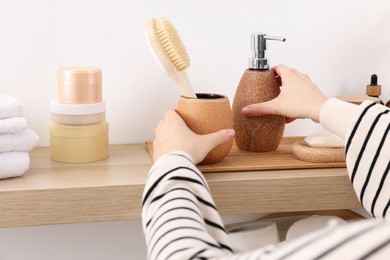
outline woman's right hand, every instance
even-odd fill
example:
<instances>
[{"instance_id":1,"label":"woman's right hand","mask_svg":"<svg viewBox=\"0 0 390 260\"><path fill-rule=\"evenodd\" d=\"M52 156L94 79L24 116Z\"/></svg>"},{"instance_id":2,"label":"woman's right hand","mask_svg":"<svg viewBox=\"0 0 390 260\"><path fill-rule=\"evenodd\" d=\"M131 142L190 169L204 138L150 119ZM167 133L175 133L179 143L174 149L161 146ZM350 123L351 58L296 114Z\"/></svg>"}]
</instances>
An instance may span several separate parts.
<instances>
[{"instance_id":1,"label":"woman's right hand","mask_svg":"<svg viewBox=\"0 0 390 260\"><path fill-rule=\"evenodd\" d=\"M281 79L282 84L280 94L273 100L266 102L248 105L242 109L242 113L247 116L260 116L270 114L274 114L284 116L287 118L309 118L316 122L319 122L319 116L322 105L327 101L327 97L323 94L311 80L308 75L302 73L283 65L278 65L272 69Z\"/></svg>"},{"instance_id":2,"label":"woman's right hand","mask_svg":"<svg viewBox=\"0 0 390 260\"><path fill-rule=\"evenodd\" d=\"M217 146L230 140L234 137L235 133L233 129L225 129L212 133L204 135L199 135L190 130L180 116L173 110L168 110L158 124L155 130L156 137L153 143L153 157L155 161L164 154L175 151L184 151L190 155L196 164L200 163L211 150Z\"/></svg>"}]
</instances>

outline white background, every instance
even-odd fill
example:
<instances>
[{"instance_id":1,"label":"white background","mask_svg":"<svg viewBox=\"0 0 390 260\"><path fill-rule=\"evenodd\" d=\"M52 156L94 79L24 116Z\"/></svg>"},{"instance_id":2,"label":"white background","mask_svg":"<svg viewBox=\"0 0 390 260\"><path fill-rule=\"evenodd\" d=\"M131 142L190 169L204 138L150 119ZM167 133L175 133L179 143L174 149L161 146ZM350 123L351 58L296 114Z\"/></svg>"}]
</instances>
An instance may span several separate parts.
<instances>
[{"instance_id":1,"label":"white background","mask_svg":"<svg viewBox=\"0 0 390 260\"><path fill-rule=\"evenodd\" d=\"M161 1L121 0L99 1L95 0L35 1L0 0L0 94L12 94L21 101L28 124L41 138L40 145L45 146L49 145L48 123L50 119L49 102L57 98L56 71L61 66L99 66L103 72L103 97L107 104L107 120L110 125L110 143L140 143L153 138L154 127L166 109L175 107L179 94L170 80L157 64L147 46L144 37L144 23L150 17L168 17L179 32L191 58L191 65L187 72L195 90L199 92L212 92L225 94L232 100L238 83L250 56L249 35L255 31L288 38L286 43L270 42L268 53L272 65L283 63L307 73L328 96L345 95L364 95L371 74L376 73L382 86L382 99L386 102L390 97L390 2L386 0L367 1L357 0L332 1L286 0L265 1L261 0L222 1L168 0ZM144 243L139 221L50 226L27 228L0 229L0 259L144 259ZM287 125L285 135L306 135L321 129L308 119Z\"/></svg>"}]
</instances>

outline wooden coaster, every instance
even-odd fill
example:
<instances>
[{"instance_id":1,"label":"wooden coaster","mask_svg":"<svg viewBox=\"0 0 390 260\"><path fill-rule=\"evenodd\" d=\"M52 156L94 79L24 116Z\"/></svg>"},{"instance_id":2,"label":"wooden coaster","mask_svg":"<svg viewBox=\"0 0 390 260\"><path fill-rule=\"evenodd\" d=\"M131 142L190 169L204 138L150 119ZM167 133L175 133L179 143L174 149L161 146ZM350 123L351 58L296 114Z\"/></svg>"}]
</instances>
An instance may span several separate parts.
<instances>
[{"instance_id":1,"label":"wooden coaster","mask_svg":"<svg viewBox=\"0 0 390 260\"><path fill-rule=\"evenodd\" d=\"M292 147L293 154L295 158L305 161L310 162L322 163L335 162L345 162L345 148L339 148L311 147L306 144L304 140L301 140L294 143Z\"/></svg>"}]
</instances>

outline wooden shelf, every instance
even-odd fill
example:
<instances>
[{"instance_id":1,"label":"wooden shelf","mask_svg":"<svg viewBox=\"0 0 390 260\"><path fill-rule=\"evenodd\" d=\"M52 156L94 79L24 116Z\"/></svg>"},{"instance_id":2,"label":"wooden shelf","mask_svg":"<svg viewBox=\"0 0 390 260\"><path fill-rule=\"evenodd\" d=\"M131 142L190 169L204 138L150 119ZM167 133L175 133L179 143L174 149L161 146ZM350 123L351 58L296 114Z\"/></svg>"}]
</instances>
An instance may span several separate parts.
<instances>
[{"instance_id":1,"label":"wooden shelf","mask_svg":"<svg viewBox=\"0 0 390 260\"><path fill-rule=\"evenodd\" d=\"M49 148L43 147L36 148L30 153L31 161L30 170L21 177L4 180L0 180L0 227L31 226L36 225L121 220L133 220L141 218L141 200L147 174L152 164L151 160L145 149L144 144L132 144L128 145L110 145L110 159L98 162L83 164L69 164L50 161ZM349 182L345 168L331 168L329 169L307 169L251 171L207 173L205 175L220 213L224 215L233 214L325 210L358 208L360 205Z\"/></svg>"}]
</instances>

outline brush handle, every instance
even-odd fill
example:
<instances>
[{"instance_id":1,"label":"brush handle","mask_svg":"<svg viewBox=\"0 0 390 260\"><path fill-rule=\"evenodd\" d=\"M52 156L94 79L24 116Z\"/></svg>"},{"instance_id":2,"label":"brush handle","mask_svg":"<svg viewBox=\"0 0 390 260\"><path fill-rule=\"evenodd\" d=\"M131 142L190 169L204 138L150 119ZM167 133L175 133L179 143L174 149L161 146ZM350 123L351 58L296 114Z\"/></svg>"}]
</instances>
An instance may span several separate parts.
<instances>
[{"instance_id":1,"label":"brush handle","mask_svg":"<svg viewBox=\"0 0 390 260\"><path fill-rule=\"evenodd\" d=\"M173 68L173 72L175 73L170 73L168 74L171 79L175 82L176 86L179 90L182 96L192 98L197 98L197 97L192 87L185 71L186 70L180 71L179 71L175 68Z\"/></svg>"}]
</instances>

